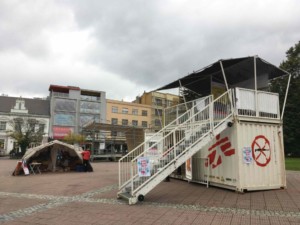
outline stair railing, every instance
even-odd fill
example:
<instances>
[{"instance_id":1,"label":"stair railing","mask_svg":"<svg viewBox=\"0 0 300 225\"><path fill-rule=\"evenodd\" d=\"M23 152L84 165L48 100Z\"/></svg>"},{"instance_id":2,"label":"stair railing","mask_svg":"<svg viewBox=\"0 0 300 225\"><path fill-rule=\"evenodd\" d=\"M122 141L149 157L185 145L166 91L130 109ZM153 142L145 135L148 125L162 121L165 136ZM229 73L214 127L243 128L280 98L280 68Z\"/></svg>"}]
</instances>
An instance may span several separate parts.
<instances>
[{"instance_id":1,"label":"stair railing","mask_svg":"<svg viewBox=\"0 0 300 225\"><path fill-rule=\"evenodd\" d=\"M137 179L131 179L131 186L130 190L132 195L134 194L144 186L148 184L151 180L155 179L157 175L163 171L174 162L184 155L193 147L203 139L209 135L214 136L214 130L218 128L225 121L232 115L232 111L229 96L231 95L231 91L229 90L201 110L200 110L195 107L192 108L190 112L190 118L181 123L169 133L160 141L168 140L168 137L173 137L177 132L177 137L173 139L173 145L167 150L164 155L152 163L151 176L145 177L137 177L138 169L137 160L141 157L145 155L145 151L132 160L131 165L132 166L131 171L132 175Z\"/></svg>"},{"instance_id":2,"label":"stair railing","mask_svg":"<svg viewBox=\"0 0 300 225\"><path fill-rule=\"evenodd\" d=\"M182 155L186 153L189 149L206 136L214 133L214 129L224 122L231 115L232 111L230 105L230 100L231 90L225 93L212 102L212 96L208 96L210 104L201 109L198 104L196 105L169 124L164 128L149 139L144 143L137 147L134 151L120 159L119 163L120 173L120 189L124 188L130 184L130 191L131 193L135 192L151 180L168 166ZM139 158L146 156L148 151L158 146L164 146L163 153L156 158L152 158L150 164L151 175L143 177L138 176L139 172L137 163ZM156 140L156 143L152 144L149 148L145 148L145 144L152 141L150 140ZM175 127L170 131L169 126Z\"/></svg>"},{"instance_id":3,"label":"stair railing","mask_svg":"<svg viewBox=\"0 0 300 225\"><path fill-rule=\"evenodd\" d=\"M156 143L158 142L163 143L163 146L171 148L171 145L174 145L173 138L179 138L180 134L172 132L173 136L172 138L170 133L168 136L169 130L172 130L179 125L190 119L198 107L200 111L200 105L206 101L208 105L212 100L212 96L208 96L200 99L203 101L198 101L198 104L194 104L194 106L183 114L178 117L166 126L152 136L143 143L142 143L119 160L119 188L120 190L126 186L127 186L130 181L137 173L132 173L131 169L132 165L131 161L145 152L149 152L152 149L158 147ZM150 143L153 142L152 146L146 147L146 143ZM166 150L164 148L163 152ZM159 150L162 151L162 149Z\"/></svg>"}]
</instances>

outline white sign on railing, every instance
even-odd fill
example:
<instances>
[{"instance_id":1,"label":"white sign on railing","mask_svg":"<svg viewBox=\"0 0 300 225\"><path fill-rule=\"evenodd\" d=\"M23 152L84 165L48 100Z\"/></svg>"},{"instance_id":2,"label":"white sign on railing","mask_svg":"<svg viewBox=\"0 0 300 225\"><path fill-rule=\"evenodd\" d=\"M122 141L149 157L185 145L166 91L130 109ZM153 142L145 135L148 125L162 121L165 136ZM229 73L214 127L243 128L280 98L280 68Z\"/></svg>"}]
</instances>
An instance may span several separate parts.
<instances>
[{"instance_id":1,"label":"white sign on railing","mask_svg":"<svg viewBox=\"0 0 300 225\"><path fill-rule=\"evenodd\" d=\"M138 169L138 173L139 177L147 177L151 175L150 170L150 161L148 157L140 157L139 159L138 157L137 163Z\"/></svg>"}]
</instances>

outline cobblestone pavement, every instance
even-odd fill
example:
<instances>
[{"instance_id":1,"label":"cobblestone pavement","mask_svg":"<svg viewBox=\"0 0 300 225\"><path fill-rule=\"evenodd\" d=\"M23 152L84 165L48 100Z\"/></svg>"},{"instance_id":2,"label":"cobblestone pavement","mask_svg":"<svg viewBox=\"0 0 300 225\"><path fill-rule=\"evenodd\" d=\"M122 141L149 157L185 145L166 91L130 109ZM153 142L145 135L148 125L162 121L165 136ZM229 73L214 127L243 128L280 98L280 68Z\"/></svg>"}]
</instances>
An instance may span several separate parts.
<instances>
[{"instance_id":1,"label":"cobblestone pavement","mask_svg":"<svg viewBox=\"0 0 300 225\"><path fill-rule=\"evenodd\" d=\"M116 199L118 176L118 164L114 162L96 162L92 164L94 168L94 173L59 172L55 173L44 173L40 175L18 176L10 176L16 164L17 160L0 159L0 224L68 224L153 224L209 224L213 225L222 224L287 224L295 225L300 223L300 172L287 171L287 182L288 188L284 190L276 190L252 192L241 194L228 190L213 187L207 188L203 185L195 184L173 179L169 182L163 182L147 195L144 202L129 206L125 201Z\"/></svg>"}]
</instances>

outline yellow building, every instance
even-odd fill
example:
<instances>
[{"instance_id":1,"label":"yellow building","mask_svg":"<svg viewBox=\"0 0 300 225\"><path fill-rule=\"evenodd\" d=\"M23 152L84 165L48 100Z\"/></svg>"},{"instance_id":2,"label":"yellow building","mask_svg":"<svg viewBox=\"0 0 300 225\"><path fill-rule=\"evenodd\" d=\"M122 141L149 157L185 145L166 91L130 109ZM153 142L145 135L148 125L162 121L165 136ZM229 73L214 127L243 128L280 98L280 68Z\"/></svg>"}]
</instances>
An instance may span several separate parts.
<instances>
[{"instance_id":1,"label":"yellow building","mask_svg":"<svg viewBox=\"0 0 300 225\"><path fill-rule=\"evenodd\" d=\"M108 124L125 126L132 127L141 127L145 129L145 130L149 128L151 121L151 105L138 104L130 102L106 99L106 119ZM117 152L124 153L124 150L127 150L126 141L124 132L119 132L116 125L116 130L112 130L109 134L106 135L106 149L113 149ZM133 142L143 140L144 136L140 134L138 135L133 135L132 139ZM127 142L132 140L129 141L127 136Z\"/></svg>"},{"instance_id":2,"label":"yellow building","mask_svg":"<svg viewBox=\"0 0 300 225\"><path fill-rule=\"evenodd\" d=\"M164 109L178 104L180 100L180 96L168 93L154 92L144 92L142 96L138 97L136 97L135 103L137 103L151 106L151 121L149 125L151 130L156 132L160 130L163 126L164 124L163 117Z\"/></svg>"}]
</instances>

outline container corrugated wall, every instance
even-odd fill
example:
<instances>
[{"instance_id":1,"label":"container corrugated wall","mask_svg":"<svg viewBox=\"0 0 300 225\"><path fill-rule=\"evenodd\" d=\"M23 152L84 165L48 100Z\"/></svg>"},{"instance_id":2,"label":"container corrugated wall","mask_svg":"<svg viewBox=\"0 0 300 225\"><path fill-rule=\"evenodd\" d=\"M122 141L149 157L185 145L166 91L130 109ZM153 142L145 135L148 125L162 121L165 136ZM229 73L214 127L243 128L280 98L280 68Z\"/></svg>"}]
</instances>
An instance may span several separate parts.
<instances>
[{"instance_id":1,"label":"container corrugated wall","mask_svg":"<svg viewBox=\"0 0 300 225\"><path fill-rule=\"evenodd\" d=\"M284 161L284 154L282 132L282 127L280 124L276 124L240 122L236 124L238 136L238 146L241 151L239 155L239 184L238 189L256 190L265 189L270 189L284 187L286 186L286 181ZM245 155L244 152L247 148L251 150L251 154L248 162L244 160Z\"/></svg>"},{"instance_id":2,"label":"container corrugated wall","mask_svg":"<svg viewBox=\"0 0 300 225\"><path fill-rule=\"evenodd\" d=\"M236 136L236 129L233 127L229 127L219 135L212 139L212 141L203 149L193 156L193 168L205 168L205 170L199 170L193 169L193 180L196 181L205 180L208 175L210 183L219 184L223 186L232 186L234 189L237 185L238 165L237 161L238 157L237 155ZM205 158L209 159L205 162L204 160L196 160L199 158ZM197 165L199 164L205 164L203 165ZM206 171L208 167L209 171Z\"/></svg>"},{"instance_id":3,"label":"container corrugated wall","mask_svg":"<svg viewBox=\"0 0 300 225\"><path fill-rule=\"evenodd\" d=\"M193 181L198 182L202 181L209 177L210 184L238 190L238 191L249 190L256 190L280 188L286 186L286 179L285 174L282 129L281 124L274 124L247 122L235 122L233 127L229 127L219 135L218 135L203 149L193 156L193 170L192 177ZM209 163L199 159L208 158Z\"/></svg>"}]
</instances>

